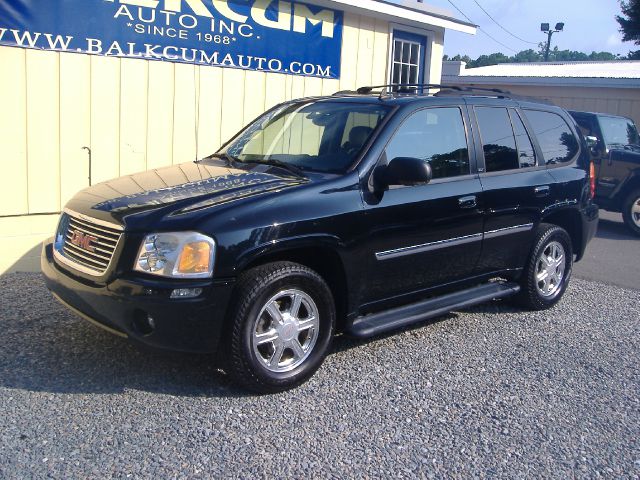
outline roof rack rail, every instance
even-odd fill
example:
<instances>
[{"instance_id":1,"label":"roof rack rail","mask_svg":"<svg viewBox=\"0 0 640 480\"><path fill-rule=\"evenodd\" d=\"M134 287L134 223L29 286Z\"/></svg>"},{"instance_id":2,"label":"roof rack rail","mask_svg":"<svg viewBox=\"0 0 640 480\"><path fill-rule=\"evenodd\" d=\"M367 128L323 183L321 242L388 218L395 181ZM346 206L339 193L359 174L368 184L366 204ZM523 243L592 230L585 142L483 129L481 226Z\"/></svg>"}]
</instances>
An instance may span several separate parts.
<instances>
[{"instance_id":1,"label":"roof rack rail","mask_svg":"<svg viewBox=\"0 0 640 480\"><path fill-rule=\"evenodd\" d=\"M435 89L440 90L433 96L461 95L459 96L479 94L494 96L500 98L513 99L517 97L510 92L496 88L486 88L471 86L465 86L422 83L414 84L389 84L373 86L367 86L361 87L354 91L347 90L336 92L333 96L350 95L369 95L375 93L379 94L379 97L401 95L429 95L428 90Z\"/></svg>"},{"instance_id":2,"label":"roof rack rail","mask_svg":"<svg viewBox=\"0 0 640 480\"><path fill-rule=\"evenodd\" d=\"M512 93L508 91L500 89L494 88L488 88L476 87L473 86L469 87L458 87L454 89L447 87L436 93L435 96L443 96L450 95L453 93L447 90L455 90L453 94L466 93L471 94L474 92L485 93L491 93L500 98L512 98Z\"/></svg>"},{"instance_id":3,"label":"roof rack rail","mask_svg":"<svg viewBox=\"0 0 640 480\"><path fill-rule=\"evenodd\" d=\"M443 88L456 89L460 89L461 87L446 85L423 83L417 83L413 84L388 84L382 85L361 87L356 90L357 94L366 95L371 94L374 90L383 89L381 93L417 94L419 89L431 89L435 88L439 89Z\"/></svg>"}]
</instances>

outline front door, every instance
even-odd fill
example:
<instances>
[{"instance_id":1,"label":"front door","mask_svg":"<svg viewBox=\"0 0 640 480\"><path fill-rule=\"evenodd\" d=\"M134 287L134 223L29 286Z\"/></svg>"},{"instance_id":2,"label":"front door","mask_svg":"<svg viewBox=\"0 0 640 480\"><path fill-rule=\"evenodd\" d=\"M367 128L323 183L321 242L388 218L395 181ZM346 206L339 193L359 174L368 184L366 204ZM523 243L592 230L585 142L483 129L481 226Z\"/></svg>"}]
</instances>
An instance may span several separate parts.
<instances>
[{"instance_id":1,"label":"front door","mask_svg":"<svg viewBox=\"0 0 640 480\"><path fill-rule=\"evenodd\" d=\"M629 177L629 165L624 161L629 152L628 148L637 147L638 135L635 125L632 121L621 117L598 115L598 121L602 137L601 159L597 176L597 195L606 198L611 198L620 191L622 183Z\"/></svg>"},{"instance_id":2,"label":"front door","mask_svg":"<svg viewBox=\"0 0 640 480\"><path fill-rule=\"evenodd\" d=\"M433 171L433 179L428 185L414 186L392 186L375 201L365 203L365 220L367 231L369 275L363 280L366 284L364 304L395 298L400 304L407 295L419 293L432 287L439 286L470 276L480 255L482 236L481 186L477 174L473 171L468 140L466 113L458 106L426 108L413 113L405 119L390 141L380 162L384 164L398 157L414 157L430 163Z\"/></svg>"}]
</instances>

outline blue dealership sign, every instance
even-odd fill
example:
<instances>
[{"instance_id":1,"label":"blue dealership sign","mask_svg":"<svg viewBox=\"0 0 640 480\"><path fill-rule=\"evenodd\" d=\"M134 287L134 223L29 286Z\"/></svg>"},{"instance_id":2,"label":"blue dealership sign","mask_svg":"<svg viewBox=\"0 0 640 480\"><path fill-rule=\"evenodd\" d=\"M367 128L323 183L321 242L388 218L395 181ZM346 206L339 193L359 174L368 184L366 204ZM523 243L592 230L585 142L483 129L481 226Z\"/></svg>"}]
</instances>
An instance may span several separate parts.
<instances>
[{"instance_id":1,"label":"blue dealership sign","mask_svg":"<svg viewBox=\"0 0 640 480\"><path fill-rule=\"evenodd\" d=\"M343 27L343 12L298 2L275 0L48 0L0 0L0 45L101 55L188 63L330 78L339 78Z\"/></svg>"}]
</instances>

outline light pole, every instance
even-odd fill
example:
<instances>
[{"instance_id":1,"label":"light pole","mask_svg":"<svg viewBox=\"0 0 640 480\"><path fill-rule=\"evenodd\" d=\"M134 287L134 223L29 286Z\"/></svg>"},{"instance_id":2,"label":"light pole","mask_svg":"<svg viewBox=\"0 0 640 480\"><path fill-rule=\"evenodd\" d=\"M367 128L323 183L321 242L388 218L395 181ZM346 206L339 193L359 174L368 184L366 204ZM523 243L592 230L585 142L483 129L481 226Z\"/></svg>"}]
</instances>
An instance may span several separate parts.
<instances>
[{"instance_id":1,"label":"light pole","mask_svg":"<svg viewBox=\"0 0 640 480\"><path fill-rule=\"evenodd\" d=\"M561 22L556 24L555 29L551 29L549 23L541 23L541 32L547 33L548 37L545 51L544 60L546 62L548 62L549 58L552 35L556 33L562 32L564 28L564 23Z\"/></svg>"}]
</instances>

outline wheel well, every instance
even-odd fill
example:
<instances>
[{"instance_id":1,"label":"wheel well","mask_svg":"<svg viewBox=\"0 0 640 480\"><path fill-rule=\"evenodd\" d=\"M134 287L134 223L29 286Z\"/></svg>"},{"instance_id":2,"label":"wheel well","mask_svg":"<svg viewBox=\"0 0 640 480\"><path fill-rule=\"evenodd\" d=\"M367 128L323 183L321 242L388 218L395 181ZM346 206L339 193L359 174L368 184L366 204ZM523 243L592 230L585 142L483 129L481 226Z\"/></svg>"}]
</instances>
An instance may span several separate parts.
<instances>
[{"instance_id":1,"label":"wheel well","mask_svg":"<svg viewBox=\"0 0 640 480\"><path fill-rule=\"evenodd\" d=\"M341 331L347 316L348 292L345 269L342 261L338 253L329 248L317 247L306 247L281 251L264 255L259 257L244 267L243 271L268 263L279 261L285 261L294 262L305 266L315 271L322 277L329 287L332 293L335 303L337 324L336 328Z\"/></svg>"},{"instance_id":2,"label":"wheel well","mask_svg":"<svg viewBox=\"0 0 640 480\"><path fill-rule=\"evenodd\" d=\"M574 255L578 255L582 245L582 229L580 216L579 212L568 210L554 213L544 218L542 222L556 225L564 229L570 236L572 243L572 247Z\"/></svg>"},{"instance_id":3,"label":"wheel well","mask_svg":"<svg viewBox=\"0 0 640 480\"><path fill-rule=\"evenodd\" d=\"M624 207L623 202L626 200L628 195L633 191L640 188L640 176L635 176L629 180L619 192L616 196L616 204L621 211Z\"/></svg>"}]
</instances>

